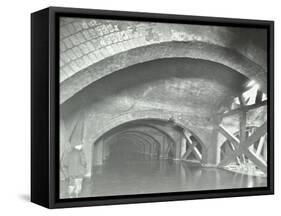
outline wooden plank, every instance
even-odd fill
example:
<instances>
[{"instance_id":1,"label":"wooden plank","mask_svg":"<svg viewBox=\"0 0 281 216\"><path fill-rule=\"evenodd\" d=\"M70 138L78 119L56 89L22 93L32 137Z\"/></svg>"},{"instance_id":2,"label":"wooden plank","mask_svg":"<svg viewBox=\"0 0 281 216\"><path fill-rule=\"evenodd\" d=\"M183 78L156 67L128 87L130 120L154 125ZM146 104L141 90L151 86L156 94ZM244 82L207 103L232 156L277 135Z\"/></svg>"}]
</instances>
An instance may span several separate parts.
<instances>
[{"instance_id":1,"label":"wooden plank","mask_svg":"<svg viewBox=\"0 0 281 216\"><path fill-rule=\"evenodd\" d=\"M240 158L237 158L239 149L240 142L239 139L226 130L221 124L219 127L220 134L221 132L230 142L230 146L234 147L233 148L233 152L231 154L227 155L229 157L225 157L219 164L220 166L224 166L231 162L232 160L240 162Z\"/></svg>"},{"instance_id":2,"label":"wooden plank","mask_svg":"<svg viewBox=\"0 0 281 216\"><path fill-rule=\"evenodd\" d=\"M229 111L229 112L221 114L221 117L226 117L228 116L237 114L243 111L248 111L252 109L255 109L259 107L267 105L267 100L263 101L261 101L261 102L250 105L248 105L232 110Z\"/></svg>"},{"instance_id":3,"label":"wooden plank","mask_svg":"<svg viewBox=\"0 0 281 216\"><path fill-rule=\"evenodd\" d=\"M241 95L237 98L239 98L240 105L241 107L245 107L246 105L245 99L244 99L243 95Z\"/></svg>"},{"instance_id":4,"label":"wooden plank","mask_svg":"<svg viewBox=\"0 0 281 216\"><path fill-rule=\"evenodd\" d=\"M258 127L254 133L250 136L247 139L245 144L245 148L246 146L247 148L255 142L257 141L263 136L267 133L267 120L262 126Z\"/></svg>"},{"instance_id":5,"label":"wooden plank","mask_svg":"<svg viewBox=\"0 0 281 216\"><path fill-rule=\"evenodd\" d=\"M266 136L262 136L259 141L258 147L256 151L256 154L259 155L261 154L262 149L265 142L264 143Z\"/></svg>"},{"instance_id":6,"label":"wooden plank","mask_svg":"<svg viewBox=\"0 0 281 216\"><path fill-rule=\"evenodd\" d=\"M234 161L236 157L242 154L246 154L248 156L249 152L251 153L248 148L251 145L267 132L267 122L265 122L261 127L257 128L257 129L251 136L247 138L245 143L243 144L245 145L240 145L232 154L228 155L228 157L221 161L219 165L222 166L224 166L231 162L233 159ZM262 166L261 162L254 158L254 156L251 156L253 157L249 159L253 161L253 163L258 163L257 166L260 166L261 169L265 169Z\"/></svg>"},{"instance_id":7,"label":"wooden plank","mask_svg":"<svg viewBox=\"0 0 281 216\"><path fill-rule=\"evenodd\" d=\"M262 99L263 93L261 91L257 91L256 98L255 99L255 103L258 103L262 101Z\"/></svg>"},{"instance_id":8,"label":"wooden plank","mask_svg":"<svg viewBox=\"0 0 281 216\"><path fill-rule=\"evenodd\" d=\"M219 164L219 166L224 166L231 162L231 161L235 161L238 156L243 153L243 149L240 147L238 148L230 154L229 153L228 157L224 158Z\"/></svg>"},{"instance_id":9,"label":"wooden plank","mask_svg":"<svg viewBox=\"0 0 281 216\"><path fill-rule=\"evenodd\" d=\"M263 153L263 157L265 161L267 161L267 140L265 140L266 143L264 144Z\"/></svg>"},{"instance_id":10,"label":"wooden plank","mask_svg":"<svg viewBox=\"0 0 281 216\"><path fill-rule=\"evenodd\" d=\"M195 147L193 148L193 152L196 158L200 161L202 160L202 156L198 149Z\"/></svg>"},{"instance_id":11,"label":"wooden plank","mask_svg":"<svg viewBox=\"0 0 281 216\"><path fill-rule=\"evenodd\" d=\"M244 145L245 142L247 137L245 136L247 136L246 125L246 111L242 111L240 114L240 124L239 122L240 130L240 145ZM245 163L246 161L246 159L244 154L242 154L241 157L242 163Z\"/></svg>"},{"instance_id":12,"label":"wooden plank","mask_svg":"<svg viewBox=\"0 0 281 216\"><path fill-rule=\"evenodd\" d=\"M189 137L184 134L186 139L186 143L189 148L188 149L184 155L183 154L183 159L185 159L191 154L193 149L193 145L196 145L196 143L192 144L192 142Z\"/></svg>"},{"instance_id":13,"label":"wooden plank","mask_svg":"<svg viewBox=\"0 0 281 216\"><path fill-rule=\"evenodd\" d=\"M267 173L267 166L266 162L259 158L259 157L249 150L245 151L244 153L257 167L265 173Z\"/></svg>"},{"instance_id":14,"label":"wooden plank","mask_svg":"<svg viewBox=\"0 0 281 216\"><path fill-rule=\"evenodd\" d=\"M199 161L202 160L202 156L198 149L197 150L196 146L198 143L196 142L192 142L189 138L189 136L187 140L186 138L186 142L189 148L188 148L187 152L183 155L183 159L187 159L189 155L193 152L195 156Z\"/></svg>"},{"instance_id":15,"label":"wooden plank","mask_svg":"<svg viewBox=\"0 0 281 216\"><path fill-rule=\"evenodd\" d=\"M185 153L182 158L184 159L188 159L186 158L192 153L192 149L190 147Z\"/></svg>"},{"instance_id":16,"label":"wooden plank","mask_svg":"<svg viewBox=\"0 0 281 216\"><path fill-rule=\"evenodd\" d=\"M226 130L222 125L219 125L219 129L218 127L220 133L224 136L232 143L236 146L235 147L239 146L240 142L239 139Z\"/></svg>"},{"instance_id":17,"label":"wooden plank","mask_svg":"<svg viewBox=\"0 0 281 216\"><path fill-rule=\"evenodd\" d=\"M240 115L240 125L239 123L240 127L240 144L243 144L245 142L246 138L246 112L244 111L242 111Z\"/></svg>"}]
</instances>

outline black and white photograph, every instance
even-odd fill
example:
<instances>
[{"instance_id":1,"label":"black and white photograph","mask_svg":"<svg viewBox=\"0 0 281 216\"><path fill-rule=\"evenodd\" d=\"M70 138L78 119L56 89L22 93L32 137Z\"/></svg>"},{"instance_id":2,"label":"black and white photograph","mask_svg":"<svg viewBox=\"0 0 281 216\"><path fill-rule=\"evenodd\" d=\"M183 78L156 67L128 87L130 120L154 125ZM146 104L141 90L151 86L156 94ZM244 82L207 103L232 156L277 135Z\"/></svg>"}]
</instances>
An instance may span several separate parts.
<instances>
[{"instance_id":1,"label":"black and white photograph","mask_svg":"<svg viewBox=\"0 0 281 216\"><path fill-rule=\"evenodd\" d=\"M208 191L230 189L263 188L268 186L268 110L268 29L250 26L208 25L145 21L74 17L60 16L59 24L59 199L67 199L181 192Z\"/></svg>"},{"instance_id":2,"label":"black and white photograph","mask_svg":"<svg viewBox=\"0 0 281 216\"><path fill-rule=\"evenodd\" d=\"M100 1L86 0L32 0L26 1L10 0L1 2L1 78L0 93L1 97L0 215L57 216L151 216L210 216L268 216L280 210L281 183L281 123L281 101L279 96L281 79L281 42L281 23L280 2L275 0L260 1L188 0L157 1L105 0Z\"/></svg>"}]
</instances>

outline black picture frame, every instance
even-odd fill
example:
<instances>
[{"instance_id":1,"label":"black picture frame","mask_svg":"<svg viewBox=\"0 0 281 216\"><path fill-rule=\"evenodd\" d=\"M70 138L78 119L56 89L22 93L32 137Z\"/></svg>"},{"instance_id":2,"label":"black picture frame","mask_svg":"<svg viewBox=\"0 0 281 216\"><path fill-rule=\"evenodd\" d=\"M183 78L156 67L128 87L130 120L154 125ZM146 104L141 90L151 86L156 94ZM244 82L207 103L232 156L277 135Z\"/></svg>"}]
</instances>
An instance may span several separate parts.
<instances>
[{"instance_id":1,"label":"black picture frame","mask_svg":"<svg viewBox=\"0 0 281 216\"><path fill-rule=\"evenodd\" d=\"M31 15L31 201L48 208L57 208L87 206L119 204L152 202L214 198L274 194L274 21L221 18L193 16L144 13L83 9L54 7L50 7L36 12ZM267 55L268 66L267 70L268 90L268 175L268 182L267 187L202 191L180 192L153 194L128 195L90 198L60 199L58 195L59 189L59 145L57 145L59 138L59 49L59 29L58 20L60 16L86 18L96 18L126 20L137 21L152 21L156 22L209 25L240 27L248 27L263 28L267 29Z\"/></svg>"}]
</instances>

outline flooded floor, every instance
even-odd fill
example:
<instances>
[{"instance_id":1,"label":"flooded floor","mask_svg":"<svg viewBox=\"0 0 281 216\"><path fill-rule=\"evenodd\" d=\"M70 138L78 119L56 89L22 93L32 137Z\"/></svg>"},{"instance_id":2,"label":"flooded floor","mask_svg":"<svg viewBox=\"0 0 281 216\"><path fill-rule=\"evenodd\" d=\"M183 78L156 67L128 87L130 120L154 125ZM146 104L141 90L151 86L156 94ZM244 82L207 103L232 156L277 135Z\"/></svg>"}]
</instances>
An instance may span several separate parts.
<instances>
[{"instance_id":1,"label":"flooded floor","mask_svg":"<svg viewBox=\"0 0 281 216\"><path fill-rule=\"evenodd\" d=\"M103 165L94 167L93 177L90 179L85 179L83 182L83 188L80 196L83 197L110 196L114 195L137 194L157 193L166 192L193 191L201 190L222 189L238 188L259 187L266 186L266 178L245 175L231 172L226 170L215 168L207 168L203 167L199 164L161 159L157 159L141 155L127 155L126 157L118 158L111 157L110 160L105 161ZM67 198L67 187L65 182L61 182L61 198Z\"/></svg>"}]
</instances>

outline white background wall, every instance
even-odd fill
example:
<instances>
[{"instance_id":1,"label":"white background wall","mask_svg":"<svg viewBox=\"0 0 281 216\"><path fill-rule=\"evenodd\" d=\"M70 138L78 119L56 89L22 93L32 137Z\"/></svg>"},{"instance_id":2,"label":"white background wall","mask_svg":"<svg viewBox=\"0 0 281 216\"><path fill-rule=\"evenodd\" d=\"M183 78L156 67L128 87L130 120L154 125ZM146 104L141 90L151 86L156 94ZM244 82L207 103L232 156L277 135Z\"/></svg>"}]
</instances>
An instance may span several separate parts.
<instances>
[{"instance_id":1,"label":"white background wall","mask_svg":"<svg viewBox=\"0 0 281 216\"><path fill-rule=\"evenodd\" d=\"M200 0L191 1L187 0L141 0L137 1L127 0L102 0L98 1L88 0L30 0L26 1L2 0L0 10L0 46L1 62L0 72L1 76L0 85L0 144L1 148L0 159L0 215L69 215L113 215L163 215L225 215L229 216L236 215L264 215L280 211L280 160L281 154L279 145L281 140L280 133L280 124L276 124L275 150L276 160L276 195L272 196L247 197L173 202L127 205L52 210L48 210L29 202L30 180L30 13L48 6L59 6L119 10L197 15L242 18L275 20L276 56L275 80L276 86L275 90L276 94L275 121L281 121L280 109L281 102L279 98L281 75L279 62L281 49L279 41L281 37L281 24L280 1L274 0L255 1L235 0L231 1L221 0L204 1Z\"/></svg>"}]
</instances>

